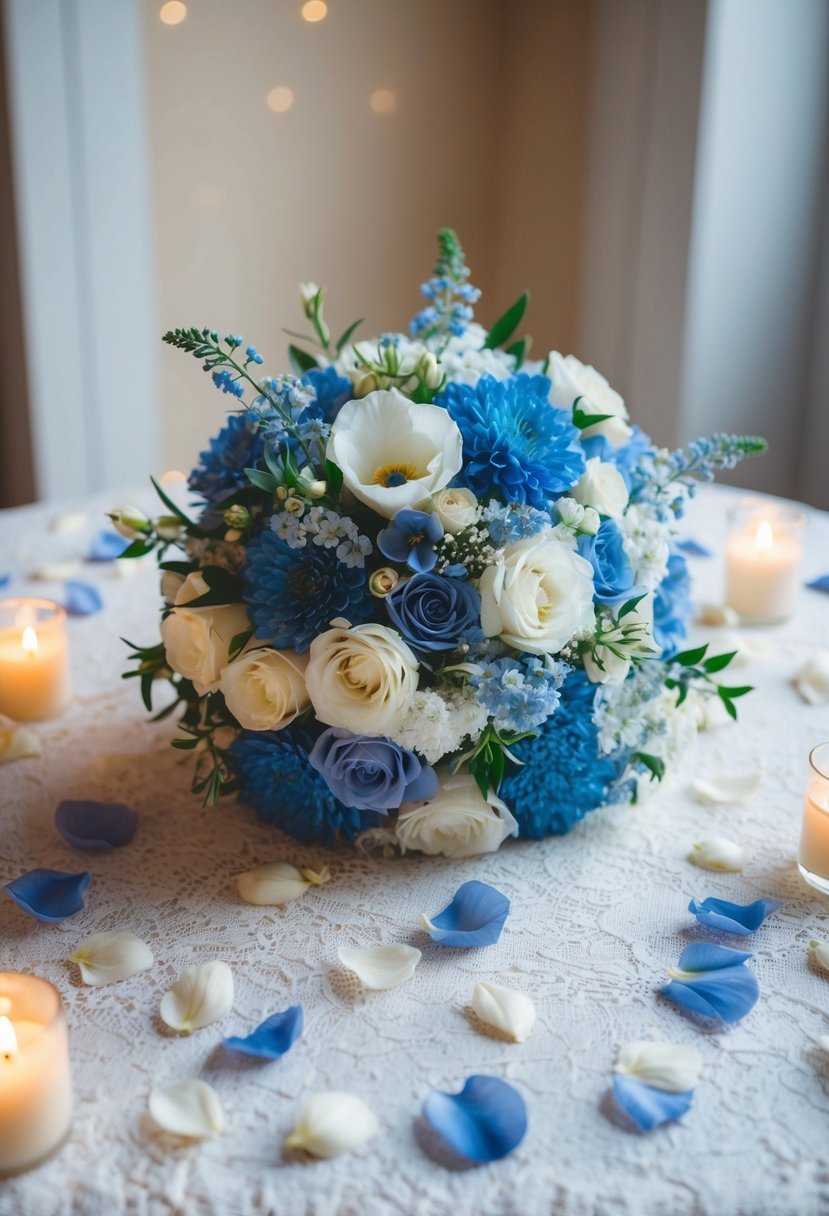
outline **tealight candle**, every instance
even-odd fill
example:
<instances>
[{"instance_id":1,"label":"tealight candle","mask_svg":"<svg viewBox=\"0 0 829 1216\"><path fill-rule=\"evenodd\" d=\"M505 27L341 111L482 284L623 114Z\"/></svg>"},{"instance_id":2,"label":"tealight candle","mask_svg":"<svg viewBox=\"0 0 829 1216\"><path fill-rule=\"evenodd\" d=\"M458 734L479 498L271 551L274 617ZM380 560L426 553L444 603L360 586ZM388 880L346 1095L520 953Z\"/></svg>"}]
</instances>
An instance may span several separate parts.
<instances>
[{"instance_id":1,"label":"tealight candle","mask_svg":"<svg viewBox=\"0 0 829 1216\"><path fill-rule=\"evenodd\" d=\"M809 756L809 774L803 816L798 858L800 873L808 884L825 894L829 894L829 741L814 748Z\"/></svg>"},{"instance_id":2,"label":"tealight candle","mask_svg":"<svg viewBox=\"0 0 829 1216\"><path fill-rule=\"evenodd\" d=\"M45 719L59 715L70 700L70 683L68 653L64 610L57 604L47 600L18 598L0 601L0 713L20 722Z\"/></svg>"},{"instance_id":3,"label":"tealight candle","mask_svg":"<svg viewBox=\"0 0 829 1216\"><path fill-rule=\"evenodd\" d=\"M794 509L760 499L744 499L732 514L726 549L726 603L745 619L771 623L785 620L793 610L798 586L802 551L801 535L805 521L803 515Z\"/></svg>"},{"instance_id":4,"label":"tealight candle","mask_svg":"<svg viewBox=\"0 0 829 1216\"><path fill-rule=\"evenodd\" d=\"M72 1101L67 1032L59 993L50 983L33 975L0 971L0 1176L17 1173L39 1164L64 1142L71 1125Z\"/></svg>"}]
</instances>

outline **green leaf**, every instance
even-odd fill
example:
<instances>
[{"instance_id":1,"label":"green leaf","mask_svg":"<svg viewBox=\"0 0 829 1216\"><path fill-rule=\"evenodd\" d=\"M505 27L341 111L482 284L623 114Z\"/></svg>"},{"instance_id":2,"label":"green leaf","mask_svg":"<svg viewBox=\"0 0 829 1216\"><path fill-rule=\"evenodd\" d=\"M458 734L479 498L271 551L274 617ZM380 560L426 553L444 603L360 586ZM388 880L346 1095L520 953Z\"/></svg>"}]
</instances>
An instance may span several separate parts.
<instances>
[{"instance_id":1,"label":"green leaf","mask_svg":"<svg viewBox=\"0 0 829 1216\"><path fill-rule=\"evenodd\" d=\"M743 696L753 691L753 686L726 687L721 685L718 688L718 694L724 699L735 699Z\"/></svg>"},{"instance_id":2,"label":"green leaf","mask_svg":"<svg viewBox=\"0 0 829 1216\"><path fill-rule=\"evenodd\" d=\"M531 337L525 337L506 348L506 354L513 356L516 361L515 370L518 371L522 367L531 344Z\"/></svg>"},{"instance_id":3,"label":"green leaf","mask_svg":"<svg viewBox=\"0 0 829 1216\"><path fill-rule=\"evenodd\" d=\"M343 474L339 466L329 459L326 459L324 465L324 473L327 484L328 492L336 495L341 491L343 484Z\"/></svg>"},{"instance_id":4,"label":"green leaf","mask_svg":"<svg viewBox=\"0 0 829 1216\"><path fill-rule=\"evenodd\" d=\"M142 700L148 712L152 713L152 687L154 680L154 671L142 672L140 684Z\"/></svg>"},{"instance_id":5,"label":"green leaf","mask_svg":"<svg viewBox=\"0 0 829 1216\"><path fill-rule=\"evenodd\" d=\"M685 667L690 667L695 666L704 659L709 645L706 644L699 647L682 652L674 655L670 661Z\"/></svg>"},{"instance_id":6,"label":"green leaf","mask_svg":"<svg viewBox=\"0 0 829 1216\"><path fill-rule=\"evenodd\" d=\"M272 495L275 491L278 484L275 477L271 474L255 468L245 468L244 472L250 483L256 487Z\"/></svg>"},{"instance_id":7,"label":"green leaf","mask_svg":"<svg viewBox=\"0 0 829 1216\"><path fill-rule=\"evenodd\" d=\"M722 701L725 708L729 715L736 721L738 716L736 708L731 700L726 696L722 696Z\"/></svg>"},{"instance_id":8,"label":"green leaf","mask_svg":"<svg viewBox=\"0 0 829 1216\"><path fill-rule=\"evenodd\" d=\"M493 790L497 793L504 775L505 761L503 749L499 744L493 743L490 750L489 777L489 781Z\"/></svg>"},{"instance_id":9,"label":"green leaf","mask_svg":"<svg viewBox=\"0 0 829 1216\"><path fill-rule=\"evenodd\" d=\"M252 625L249 629L245 630L234 636L231 640L228 651L229 659L232 660L243 650L254 634L254 628Z\"/></svg>"},{"instance_id":10,"label":"green leaf","mask_svg":"<svg viewBox=\"0 0 829 1216\"><path fill-rule=\"evenodd\" d=\"M119 560L136 558L144 556L153 551L155 542L148 542L140 539L136 539L119 555Z\"/></svg>"},{"instance_id":11,"label":"green leaf","mask_svg":"<svg viewBox=\"0 0 829 1216\"><path fill-rule=\"evenodd\" d=\"M632 762L639 762L647 769L650 774L650 780L662 781L665 773L665 763L661 758L647 753L636 752L631 758Z\"/></svg>"},{"instance_id":12,"label":"green leaf","mask_svg":"<svg viewBox=\"0 0 829 1216\"><path fill-rule=\"evenodd\" d=\"M729 665L737 653L736 649L735 651L713 656L704 660L703 667L708 674L715 673L722 670Z\"/></svg>"},{"instance_id":13,"label":"green leaf","mask_svg":"<svg viewBox=\"0 0 829 1216\"><path fill-rule=\"evenodd\" d=\"M300 475L292 456L290 450L286 448L284 455L284 484L290 488L296 488L300 483Z\"/></svg>"},{"instance_id":14,"label":"green leaf","mask_svg":"<svg viewBox=\"0 0 829 1216\"><path fill-rule=\"evenodd\" d=\"M586 414L577 403L584 398L577 398L573 408L573 424L579 429L585 429L613 417L613 415L607 414Z\"/></svg>"},{"instance_id":15,"label":"green leaf","mask_svg":"<svg viewBox=\"0 0 829 1216\"><path fill-rule=\"evenodd\" d=\"M228 604L236 604L241 598L241 583L239 577L221 567L215 566L206 566L202 569L201 574L210 589L205 593L188 602L186 606L190 608Z\"/></svg>"},{"instance_id":16,"label":"green leaf","mask_svg":"<svg viewBox=\"0 0 829 1216\"><path fill-rule=\"evenodd\" d=\"M176 738L171 741L171 746L179 750L190 750L195 749L198 745L200 739L191 737L189 738Z\"/></svg>"},{"instance_id":17,"label":"green leaf","mask_svg":"<svg viewBox=\"0 0 829 1216\"><path fill-rule=\"evenodd\" d=\"M159 569L172 572L186 576L190 573L194 572L198 567L198 563L194 561L193 562L177 561L166 561L159 563Z\"/></svg>"},{"instance_id":18,"label":"green leaf","mask_svg":"<svg viewBox=\"0 0 829 1216\"><path fill-rule=\"evenodd\" d=\"M633 598L625 602L617 615L617 619L621 620L626 616L633 612L637 606L645 597L647 593L641 595Z\"/></svg>"},{"instance_id":19,"label":"green leaf","mask_svg":"<svg viewBox=\"0 0 829 1216\"><path fill-rule=\"evenodd\" d=\"M471 759L469 763L469 768L470 772L473 776L484 799L487 799L489 794L489 785L488 764L487 759L483 752L480 752Z\"/></svg>"},{"instance_id":20,"label":"green leaf","mask_svg":"<svg viewBox=\"0 0 829 1216\"><path fill-rule=\"evenodd\" d=\"M361 318L347 327L340 336L336 343L335 348L336 353L338 356L357 328L362 324L364 319Z\"/></svg>"},{"instance_id":21,"label":"green leaf","mask_svg":"<svg viewBox=\"0 0 829 1216\"><path fill-rule=\"evenodd\" d=\"M311 369L319 366L317 359L310 353L301 349L293 344L289 344L288 351L291 364L297 375L300 376Z\"/></svg>"},{"instance_id":22,"label":"green leaf","mask_svg":"<svg viewBox=\"0 0 829 1216\"><path fill-rule=\"evenodd\" d=\"M150 479L155 490L162 502L174 516L189 526L194 526L192 521L182 510L163 490L152 476Z\"/></svg>"},{"instance_id":23,"label":"green leaf","mask_svg":"<svg viewBox=\"0 0 829 1216\"><path fill-rule=\"evenodd\" d=\"M484 343L484 349L493 349L504 344L510 339L522 320L529 300L529 292L524 292L514 304L497 320L490 330Z\"/></svg>"}]
</instances>

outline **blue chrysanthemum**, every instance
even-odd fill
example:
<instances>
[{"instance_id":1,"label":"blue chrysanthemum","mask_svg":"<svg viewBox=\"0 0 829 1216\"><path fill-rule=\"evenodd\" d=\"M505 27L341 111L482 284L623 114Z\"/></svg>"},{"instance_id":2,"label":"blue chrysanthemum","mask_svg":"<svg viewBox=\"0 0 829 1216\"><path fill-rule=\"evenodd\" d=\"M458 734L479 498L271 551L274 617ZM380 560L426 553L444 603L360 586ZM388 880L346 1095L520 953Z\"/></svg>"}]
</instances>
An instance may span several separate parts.
<instances>
[{"instance_id":1,"label":"blue chrysanthemum","mask_svg":"<svg viewBox=\"0 0 829 1216\"><path fill-rule=\"evenodd\" d=\"M202 495L210 503L221 503L249 486L244 468L255 466L262 453L262 435L258 425L258 415L249 412L230 416L227 423L218 434L210 440L209 448L200 454L200 463L191 473L189 479L190 489Z\"/></svg>"},{"instance_id":2,"label":"blue chrysanthemum","mask_svg":"<svg viewBox=\"0 0 829 1216\"><path fill-rule=\"evenodd\" d=\"M446 407L462 433L464 466L461 475L468 488L481 499L495 493L507 502L525 504L544 510L551 499L572 489L585 469L585 453L579 441L579 433L567 412L552 406L549 401L550 382L545 376L532 376L522 373L500 381L489 375L482 376L475 387L451 382L437 399L437 403Z\"/></svg>"},{"instance_id":3,"label":"blue chrysanthemum","mask_svg":"<svg viewBox=\"0 0 829 1216\"><path fill-rule=\"evenodd\" d=\"M345 617L352 623L364 622L371 616L372 606L363 569L340 561L334 549L308 544L301 548L293 548L283 539L270 531L264 531L249 545L244 573L245 585L244 598L249 607L249 615L256 628L256 637L271 639L277 648L291 647L300 653L307 650L315 636L328 628L333 617Z\"/></svg>"},{"instance_id":4,"label":"blue chrysanthemum","mask_svg":"<svg viewBox=\"0 0 829 1216\"><path fill-rule=\"evenodd\" d=\"M333 423L343 404L354 396L351 380L339 374L333 366L325 368L311 368L302 378L302 383L314 389L323 420L329 424Z\"/></svg>"},{"instance_id":5,"label":"blue chrysanthemum","mask_svg":"<svg viewBox=\"0 0 829 1216\"><path fill-rule=\"evenodd\" d=\"M571 673L562 687L560 705L539 731L539 736L522 741L510 749L523 764L520 768L510 764L499 791L519 823L519 837L539 839L549 835L564 835L589 812L606 803L626 764L626 756L620 752L605 756L599 754L597 729L593 721L592 712L597 686L590 684L582 671Z\"/></svg>"},{"instance_id":6,"label":"blue chrysanthemum","mask_svg":"<svg viewBox=\"0 0 829 1216\"><path fill-rule=\"evenodd\" d=\"M669 558L667 574L656 590L654 601L653 635L657 645L661 647L665 656L675 653L686 636L692 610L691 593L691 580L686 560L681 553L674 551Z\"/></svg>"},{"instance_id":7,"label":"blue chrysanthemum","mask_svg":"<svg viewBox=\"0 0 829 1216\"><path fill-rule=\"evenodd\" d=\"M331 792L325 781L311 765L308 758L312 740L306 732L293 726L279 732L244 732L231 744L230 755L231 763L240 785L240 799L252 807L261 821L271 823L302 843L320 843L331 847L342 840L353 844L357 834L382 822L384 817L373 812L360 811L344 806Z\"/></svg>"}]
</instances>

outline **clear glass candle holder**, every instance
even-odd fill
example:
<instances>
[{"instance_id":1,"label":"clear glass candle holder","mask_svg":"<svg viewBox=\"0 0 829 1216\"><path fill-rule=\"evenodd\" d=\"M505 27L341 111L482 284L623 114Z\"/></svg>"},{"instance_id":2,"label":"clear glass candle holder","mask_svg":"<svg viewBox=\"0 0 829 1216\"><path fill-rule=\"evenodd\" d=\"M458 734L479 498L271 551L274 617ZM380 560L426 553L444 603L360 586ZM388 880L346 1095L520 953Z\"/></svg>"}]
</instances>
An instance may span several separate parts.
<instances>
[{"instance_id":1,"label":"clear glass candle holder","mask_svg":"<svg viewBox=\"0 0 829 1216\"><path fill-rule=\"evenodd\" d=\"M809 769L798 857L799 870L806 882L824 894L829 894L829 741L814 747L809 758Z\"/></svg>"},{"instance_id":2,"label":"clear glass candle holder","mask_svg":"<svg viewBox=\"0 0 829 1216\"><path fill-rule=\"evenodd\" d=\"M786 620L794 610L799 584L803 550L804 515L795 508L760 498L744 498L729 514L729 526L726 547L726 603L747 622L776 623Z\"/></svg>"},{"instance_id":3,"label":"clear glass candle holder","mask_svg":"<svg viewBox=\"0 0 829 1216\"><path fill-rule=\"evenodd\" d=\"M65 708L71 697L70 674L65 612L61 606L49 600L36 598L13 598L0 601L0 713L20 722L37 721L58 716Z\"/></svg>"},{"instance_id":4,"label":"clear glass candle holder","mask_svg":"<svg viewBox=\"0 0 829 1216\"><path fill-rule=\"evenodd\" d=\"M47 1158L66 1140L72 1121L72 1095L67 1030L59 992L48 981L33 975L16 972L0 972L0 1178L31 1169Z\"/></svg>"}]
</instances>

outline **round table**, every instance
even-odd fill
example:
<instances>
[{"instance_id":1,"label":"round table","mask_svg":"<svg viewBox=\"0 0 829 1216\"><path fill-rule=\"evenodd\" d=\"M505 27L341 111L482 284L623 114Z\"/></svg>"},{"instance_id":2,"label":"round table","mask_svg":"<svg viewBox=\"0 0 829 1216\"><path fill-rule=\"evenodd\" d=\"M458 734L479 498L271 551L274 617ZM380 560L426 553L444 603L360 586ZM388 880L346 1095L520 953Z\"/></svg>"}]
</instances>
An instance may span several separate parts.
<instances>
[{"instance_id":1,"label":"round table","mask_svg":"<svg viewBox=\"0 0 829 1216\"><path fill-rule=\"evenodd\" d=\"M2 1215L183 1213L388 1216L508 1216L622 1214L633 1216L772 1216L829 1210L829 1057L815 1043L829 1028L829 977L809 961L809 939L827 937L828 903L801 883L795 861L808 751L829 735L829 709L805 705L791 684L792 674L826 638L827 597L803 588L792 620L780 627L742 631L754 650L768 651L738 673L757 690L739 703L740 723L704 734L669 784L645 802L593 813L566 838L508 843L494 856L456 862L412 856L395 860L297 846L233 803L205 810L189 791L191 757L168 746L175 725L148 722L134 681L121 682L126 653L120 637L151 644L157 637L157 575L145 562L126 577L109 564L87 565L80 577L99 585L104 613L68 622L76 698L62 719L38 726L44 754L0 767L0 883L38 866L93 874L84 911L55 927L37 922L0 896L0 967L31 970L58 985L67 1009L76 1101L72 1138L49 1163L0 1187ZM708 895L743 903L770 896L784 905L748 943L762 995L751 1015L729 1030L703 1029L656 994L685 945L705 935L687 911L688 899ZM425 1155L417 1116L430 1089L456 1090L475 1072L501 1076L519 1089L528 1104L529 1133L512 1157L479 1169L450 1169ZM692 1109L681 1121L644 1136L620 1128L607 1097L618 1046L647 1037L697 1046L705 1061ZM381 1132L361 1153L322 1163L299 1160L281 1149L305 1090L341 1089L361 1095L380 1117ZM61 586L27 581L33 566L82 552L105 504L97 501L71 531L49 531L59 511L40 505L2 513L0 563L15 574L5 593L61 594ZM440 911L461 882L474 878L493 884L513 901L506 928L496 946L468 951L439 948L418 930L419 913ZM188 964L226 959L236 979L232 1014L186 1039L171 1034L158 1018L159 999ZM225 1111L225 1132L210 1141L191 1145L157 1133L146 1112L150 1088L196 1075L216 1087ZM134 843L111 853L78 854L52 826L56 804L70 797L130 803L141 815ZM91 932L127 928L148 942L156 958L152 969L116 986L88 988L65 957ZM276 859L331 865L332 881L282 910L246 906L237 895L234 876L254 864ZM389 992L364 992L338 965L337 946L410 941L424 952L413 979ZM481 979L520 988L537 1004L538 1026L522 1046L482 1034L469 1009L472 986ZM723 516L736 491L703 486L680 532L717 549L715 556L690 558L698 601L721 599ZM220 1049L225 1035L247 1033L266 1016L297 1002L305 1008L305 1034L281 1061L254 1066ZM759 791L736 805L702 806L688 791L693 777L762 768ZM716 833L746 845L753 858L742 874L712 874L686 861L693 841ZM810 510L803 581L829 569L829 516ZM717 630L697 628L694 636L716 638Z\"/></svg>"}]
</instances>

